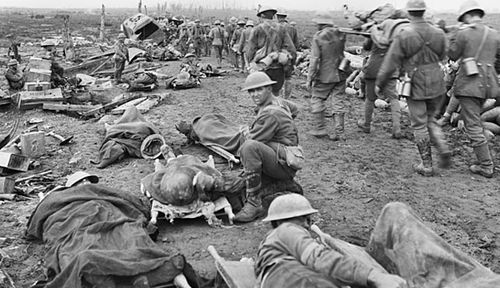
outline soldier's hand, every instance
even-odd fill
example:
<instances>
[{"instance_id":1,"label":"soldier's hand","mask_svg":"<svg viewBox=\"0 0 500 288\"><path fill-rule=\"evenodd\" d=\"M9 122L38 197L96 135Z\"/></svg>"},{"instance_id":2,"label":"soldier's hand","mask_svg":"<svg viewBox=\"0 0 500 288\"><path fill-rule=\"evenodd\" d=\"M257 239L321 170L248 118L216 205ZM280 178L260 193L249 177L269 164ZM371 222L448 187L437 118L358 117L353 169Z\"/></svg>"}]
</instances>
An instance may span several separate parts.
<instances>
[{"instance_id":1,"label":"soldier's hand","mask_svg":"<svg viewBox=\"0 0 500 288\"><path fill-rule=\"evenodd\" d=\"M368 282L374 286L372 287L381 288L409 288L408 284L406 280L396 275L385 273L379 271L374 269L370 273L368 277Z\"/></svg>"}]
</instances>

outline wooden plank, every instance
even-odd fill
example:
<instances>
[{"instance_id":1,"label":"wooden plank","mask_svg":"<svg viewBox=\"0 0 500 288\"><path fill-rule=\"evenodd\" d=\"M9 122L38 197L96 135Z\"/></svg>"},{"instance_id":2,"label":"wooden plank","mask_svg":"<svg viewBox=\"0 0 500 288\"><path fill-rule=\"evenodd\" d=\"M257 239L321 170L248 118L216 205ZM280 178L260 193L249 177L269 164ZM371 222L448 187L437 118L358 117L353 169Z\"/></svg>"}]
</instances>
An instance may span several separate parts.
<instances>
[{"instance_id":1,"label":"wooden plank","mask_svg":"<svg viewBox=\"0 0 500 288\"><path fill-rule=\"evenodd\" d=\"M111 114L115 115L119 115L123 114L126 109L131 106L135 106L141 103L147 99L147 97L141 97L143 98L134 99L127 102L111 110Z\"/></svg>"},{"instance_id":2,"label":"wooden plank","mask_svg":"<svg viewBox=\"0 0 500 288\"><path fill-rule=\"evenodd\" d=\"M84 112L88 111L92 109L97 109L102 108L103 104L95 105L81 105L69 104L49 103L43 103L43 110L56 111L80 112Z\"/></svg>"},{"instance_id":3,"label":"wooden plank","mask_svg":"<svg viewBox=\"0 0 500 288\"><path fill-rule=\"evenodd\" d=\"M138 94L123 99L114 101L110 103L104 105L100 108L92 109L82 114L83 117L93 117L97 114L106 112L132 100L135 99L143 97L143 95L139 94Z\"/></svg>"},{"instance_id":4,"label":"wooden plank","mask_svg":"<svg viewBox=\"0 0 500 288\"><path fill-rule=\"evenodd\" d=\"M13 178L9 177L0 177L0 194L8 194L13 193L15 185L15 181Z\"/></svg>"},{"instance_id":5,"label":"wooden plank","mask_svg":"<svg viewBox=\"0 0 500 288\"><path fill-rule=\"evenodd\" d=\"M156 106L161 102L167 97L167 94L162 94L164 95L149 97L143 102L136 106L140 113L145 113L149 111L151 109Z\"/></svg>"},{"instance_id":6,"label":"wooden plank","mask_svg":"<svg viewBox=\"0 0 500 288\"><path fill-rule=\"evenodd\" d=\"M251 288L255 287L256 279L253 264L248 262L234 261L227 261L223 258L219 256L214 247L210 245L207 249L214 259L215 261L216 267L219 273L222 277L229 288Z\"/></svg>"},{"instance_id":7,"label":"wooden plank","mask_svg":"<svg viewBox=\"0 0 500 288\"><path fill-rule=\"evenodd\" d=\"M28 171L29 163L29 158L26 157L22 155L18 155L11 153L5 152L1 152L0 150L0 167L1 167L17 171L21 171L24 172Z\"/></svg>"},{"instance_id":8,"label":"wooden plank","mask_svg":"<svg viewBox=\"0 0 500 288\"><path fill-rule=\"evenodd\" d=\"M20 105L31 102L52 101L63 101L64 99L63 95L62 94L62 90L59 88L54 88L56 89L51 89L43 91L23 91L19 92L19 101Z\"/></svg>"}]
</instances>

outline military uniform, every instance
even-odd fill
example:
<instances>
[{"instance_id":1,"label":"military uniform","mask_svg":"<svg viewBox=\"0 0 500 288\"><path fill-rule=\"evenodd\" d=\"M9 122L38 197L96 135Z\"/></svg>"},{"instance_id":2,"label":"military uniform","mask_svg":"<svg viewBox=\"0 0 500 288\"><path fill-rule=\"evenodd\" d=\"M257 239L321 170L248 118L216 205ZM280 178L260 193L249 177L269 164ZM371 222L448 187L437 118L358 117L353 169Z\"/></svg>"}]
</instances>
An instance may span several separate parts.
<instances>
[{"instance_id":1,"label":"military uniform","mask_svg":"<svg viewBox=\"0 0 500 288\"><path fill-rule=\"evenodd\" d=\"M115 50L114 58L115 62L115 70L114 77L115 81L121 81L121 79L122 73L125 67L125 62L129 60L129 56L128 49L125 44L119 41L115 44L114 50Z\"/></svg>"},{"instance_id":2,"label":"military uniform","mask_svg":"<svg viewBox=\"0 0 500 288\"><path fill-rule=\"evenodd\" d=\"M325 131L325 111L326 107L325 102L332 93L332 108L334 115L335 134L332 138L336 141L339 134L343 133L344 129L344 116L350 104L349 99L345 93L345 80L348 74L343 72L338 69L340 63L344 57L344 50L346 38L344 33L341 33L338 29L331 27L326 27L314 34L312 42L311 56L312 58L309 67L307 82L312 84L311 112L316 122L315 125L319 136L325 136L318 132Z\"/></svg>"},{"instance_id":3,"label":"military uniform","mask_svg":"<svg viewBox=\"0 0 500 288\"><path fill-rule=\"evenodd\" d=\"M278 52L284 49L291 54L292 58L296 58L296 50L285 28L269 19L264 19L263 22L254 28L250 36L248 43L248 61L256 63L268 55L272 52ZM275 61L270 65L264 71L272 80L278 82L272 85L273 94L277 96L284 83L285 77L284 70L284 66Z\"/></svg>"},{"instance_id":4,"label":"military uniform","mask_svg":"<svg viewBox=\"0 0 500 288\"><path fill-rule=\"evenodd\" d=\"M368 287L367 280L369 274L373 268L367 266L320 243L312 237L309 231L302 227L293 223L286 222L269 232L259 246L255 267L255 271L261 288L288 287L300 288L319 287L341 287L346 284L362 287Z\"/></svg>"},{"instance_id":5,"label":"military uniform","mask_svg":"<svg viewBox=\"0 0 500 288\"><path fill-rule=\"evenodd\" d=\"M286 163L283 146L298 146L298 131L294 123L294 119L298 113L298 108L294 103L280 99L276 99L266 106L258 107L257 112L257 117L250 126L247 139L240 147L239 152L244 170L246 175L252 178L247 185L247 192L251 194L256 192L260 189L262 174L271 178L284 180L291 179L295 176L296 171L288 166Z\"/></svg>"},{"instance_id":6,"label":"military uniform","mask_svg":"<svg viewBox=\"0 0 500 288\"><path fill-rule=\"evenodd\" d=\"M202 56L202 54L204 43L204 33L205 35L204 27L198 24L195 24L189 31L189 38L193 43L195 53L194 53L198 58Z\"/></svg>"},{"instance_id":7,"label":"military uniform","mask_svg":"<svg viewBox=\"0 0 500 288\"><path fill-rule=\"evenodd\" d=\"M18 68L16 69L11 68L13 67L9 67L5 74L5 78L9 81L8 82L10 89L16 90L20 90L24 87L25 81L23 73Z\"/></svg>"},{"instance_id":8,"label":"military uniform","mask_svg":"<svg viewBox=\"0 0 500 288\"><path fill-rule=\"evenodd\" d=\"M254 28L252 26L248 26L242 31L238 48L240 54L242 54L242 58L243 60L242 65L242 69L245 69L245 65L248 65L249 61L248 56L248 44L250 36Z\"/></svg>"},{"instance_id":9,"label":"military uniform","mask_svg":"<svg viewBox=\"0 0 500 288\"><path fill-rule=\"evenodd\" d=\"M499 98L499 87L497 75L500 71L500 37L497 32L480 22L476 22L462 28L457 31L450 39L450 45L448 55L451 60L463 59L475 56L483 37L485 30L488 30L483 47L479 53L476 60L479 70L479 74L472 76L466 76L462 60L453 85L454 94L459 101L462 109L461 114L464 120L466 130L481 165L488 167L492 170L493 165L480 119L481 107L486 98Z\"/></svg>"},{"instance_id":10,"label":"military uniform","mask_svg":"<svg viewBox=\"0 0 500 288\"><path fill-rule=\"evenodd\" d=\"M383 91L397 69L402 67L402 71L407 73L412 80L411 87L411 96L407 99L411 124L413 129L417 146L423 162L415 167L416 171L427 176L432 175L432 158L430 140L436 145L440 156L442 168L449 165L450 152L443 135L440 127L436 122L436 116L441 106L446 89L443 73L439 63L446 58L446 40L444 32L440 29L431 25L422 18L416 18L396 36L390 47L377 76L376 85Z\"/></svg>"},{"instance_id":11,"label":"military uniform","mask_svg":"<svg viewBox=\"0 0 500 288\"><path fill-rule=\"evenodd\" d=\"M370 55L362 70L364 75L365 89L364 120L357 123L362 128L364 132L369 133L374 109L374 103L377 98L375 91L375 82L379 68L381 66L389 47L388 45L382 45L376 41L372 40L372 38L376 38L379 30L375 28L372 28L371 38L366 40L363 46L364 50L370 51ZM399 74L396 70L391 76L382 92L383 96L387 97L390 101L393 130L393 137L397 138L401 137L400 119L401 113L398 94L396 90L397 80ZM382 24L381 27L385 27Z\"/></svg>"},{"instance_id":12,"label":"military uniform","mask_svg":"<svg viewBox=\"0 0 500 288\"><path fill-rule=\"evenodd\" d=\"M224 29L218 25L215 26L215 27L210 30L208 37L211 39L212 43L212 47L213 47L215 51L215 55L218 60L219 65L221 64L222 60L222 55L223 47L225 44L225 33L226 33Z\"/></svg>"},{"instance_id":13,"label":"military uniform","mask_svg":"<svg viewBox=\"0 0 500 288\"><path fill-rule=\"evenodd\" d=\"M241 37L243 33L244 29L241 25L233 32L233 34L231 38L230 44L232 51L235 55L235 60L234 64L235 68L239 68L239 63L240 58L242 58L241 54L242 53L238 54L239 50L239 46ZM244 65L244 60L241 60L242 64Z\"/></svg>"},{"instance_id":14,"label":"military uniform","mask_svg":"<svg viewBox=\"0 0 500 288\"><path fill-rule=\"evenodd\" d=\"M290 81L294 68L294 64L296 60L296 56L295 58L290 59L289 63L284 67L285 78L284 89L283 97L286 99L290 98L292 90L292 85ZM282 25L286 30L296 50L298 50L299 46L298 33L296 28L290 25L286 19L282 19L284 20L280 20L280 25Z\"/></svg>"}]
</instances>

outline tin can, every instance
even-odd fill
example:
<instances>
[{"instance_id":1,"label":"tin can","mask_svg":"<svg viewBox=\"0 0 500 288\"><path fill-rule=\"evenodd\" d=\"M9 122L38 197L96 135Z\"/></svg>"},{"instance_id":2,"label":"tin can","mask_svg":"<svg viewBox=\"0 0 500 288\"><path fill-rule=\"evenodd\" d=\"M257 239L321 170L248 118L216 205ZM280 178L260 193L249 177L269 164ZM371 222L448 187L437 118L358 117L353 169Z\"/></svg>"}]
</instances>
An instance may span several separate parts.
<instances>
[{"instance_id":1,"label":"tin can","mask_svg":"<svg viewBox=\"0 0 500 288\"><path fill-rule=\"evenodd\" d=\"M399 95L399 96L404 97L410 97L411 95L411 78L407 75L409 74L405 74L405 75L402 82L400 86Z\"/></svg>"},{"instance_id":2,"label":"tin can","mask_svg":"<svg viewBox=\"0 0 500 288\"><path fill-rule=\"evenodd\" d=\"M351 60L350 62L350 60L346 58L342 58L342 59L339 65L338 69L345 72L349 71L350 67Z\"/></svg>"},{"instance_id":3,"label":"tin can","mask_svg":"<svg viewBox=\"0 0 500 288\"><path fill-rule=\"evenodd\" d=\"M478 66L477 65L476 60L472 57L468 57L470 58L464 58L462 61L464 70L466 75L469 76L473 76L479 74Z\"/></svg>"}]
</instances>

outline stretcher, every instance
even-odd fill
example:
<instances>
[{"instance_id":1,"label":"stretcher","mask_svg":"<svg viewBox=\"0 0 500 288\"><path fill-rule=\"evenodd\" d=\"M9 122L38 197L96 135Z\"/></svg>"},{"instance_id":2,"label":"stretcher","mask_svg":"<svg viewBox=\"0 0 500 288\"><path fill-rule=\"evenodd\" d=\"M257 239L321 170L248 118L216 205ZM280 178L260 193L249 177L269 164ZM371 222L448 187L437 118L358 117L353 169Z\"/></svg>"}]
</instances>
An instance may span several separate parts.
<instances>
[{"instance_id":1,"label":"stretcher","mask_svg":"<svg viewBox=\"0 0 500 288\"><path fill-rule=\"evenodd\" d=\"M214 247L211 244L207 249L215 261L215 265L218 273L216 279L216 283L215 287L222 287L218 284L222 281L230 288L254 288L256 283L256 279L253 266L253 263L248 262L244 261L227 261L219 255Z\"/></svg>"}]
</instances>

